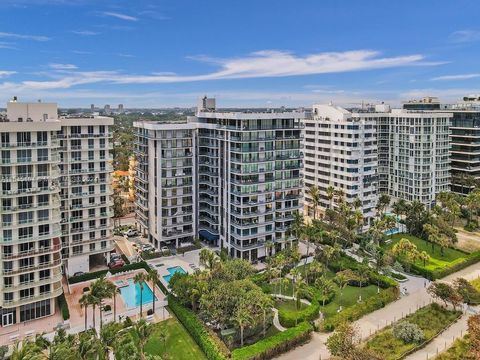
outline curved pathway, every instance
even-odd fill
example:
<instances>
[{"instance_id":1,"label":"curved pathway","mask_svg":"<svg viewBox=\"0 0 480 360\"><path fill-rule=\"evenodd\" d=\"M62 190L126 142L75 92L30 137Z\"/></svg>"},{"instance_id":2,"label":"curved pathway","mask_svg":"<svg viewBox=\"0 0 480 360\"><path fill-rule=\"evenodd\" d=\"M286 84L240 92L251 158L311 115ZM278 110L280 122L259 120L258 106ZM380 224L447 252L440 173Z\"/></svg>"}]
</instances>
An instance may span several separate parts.
<instances>
[{"instance_id":1,"label":"curved pathway","mask_svg":"<svg viewBox=\"0 0 480 360\"><path fill-rule=\"evenodd\" d=\"M409 293L405 296L381 309L366 315L354 323L358 328L362 339L366 339L376 331L380 330L408 314L413 312L431 302L432 299L425 289L426 282L421 288L417 282L414 287L418 290ZM310 342L294 349L276 358L282 360L298 360L296 359L308 360L329 359L330 355L325 344L330 334L324 333L314 333ZM437 340L433 340L426 348L422 349L411 355L407 359L411 360L426 359L428 353L430 359L436 352L436 347L439 347L439 352L451 346L455 338L465 334L466 328L466 320L470 314L463 316L460 320L442 333ZM480 263L477 263L444 278L441 280L450 282L459 277L463 277L468 280L472 280L480 276ZM435 346L435 353L431 352ZM405 283L399 286L405 286ZM443 340L443 344L439 343Z\"/></svg>"},{"instance_id":2,"label":"curved pathway","mask_svg":"<svg viewBox=\"0 0 480 360\"><path fill-rule=\"evenodd\" d=\"M274 308L272 308L272 310L274 313L273 324L277 329L278 330L282 332L286 331L287 329L282 326L279 321L278 313L278 309Z\"/></svg>"}]
</instances>

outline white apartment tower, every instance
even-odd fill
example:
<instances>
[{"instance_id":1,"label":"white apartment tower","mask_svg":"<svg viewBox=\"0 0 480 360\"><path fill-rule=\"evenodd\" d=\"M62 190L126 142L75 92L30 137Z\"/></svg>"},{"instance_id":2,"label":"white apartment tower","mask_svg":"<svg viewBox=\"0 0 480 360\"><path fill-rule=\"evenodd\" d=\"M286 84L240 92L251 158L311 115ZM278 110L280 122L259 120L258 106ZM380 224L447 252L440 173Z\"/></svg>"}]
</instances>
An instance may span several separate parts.
<instances>
[{"instance_id":1,"label":"white apartment tower","mask_svg":"<svg viewBox=\"0 0 480 360\"><path fill-rule=\"evenodd\" d=\"M377 131L376 119L367 113L351 112L337 106L329 105L313 105L312 116L305 118L305 168L304 177L306 190L312 186L318 186L321 195L320 210L328 208L334 203L327 197L327 188L331 186L335 189L343 191L346 201L351 203L357 198L361 200L365 226L368 226L375 215L375 207L378 199L377 178L377 169L378 165L377 154ZM306 204L311 216L313 212L311 200L306 191Z\"/></svg>"},{"instance_id":2,"label":"white apartment tower","mask_svg":"<svg viewBox=\"0 0 480 360\"><path fill-rule=\"evenodd\" d=\"M138 162L136 175L137 221L142 231L148 232L151 241L156 248L167 245L177 246L196 237L227 250L232 257L243 258L254 262L266 256L266 244L272 243L272 253L291 245L295 238L287 232L294 213L302 208L302 176L303 159L301 135L303 112L225 112L217 111L214 99L203 98L195 116L190 117L186 123L165 124L146 122L134 123L137 130L137 158Z\"/></svg>"},{"instance_id":3,"label":"white apartment tower","mask_svg":"<svg viewBox=\"0 0 480 360\"><path fill-rule=\"evenodd\" d=\"M390 112L379 116L377 128L379 143L378 149L379 153L379 191L387 193L395 199L403 199L409 201L419 201L429 207L433 206L438 193L450 190L451 177L450 172L450 127L453 114L446 112L439 112L435 110L426 110L422 111L401 109L394 109Z\"/></svg>"},{"instance_id":4,"label":"white apartment tower","mask_svg":"<svg viewBox=\"0 0 480 360\"><path fill-rule=\"evenodd\" d=\"M70 163L65 147L69 146L64 139L74 132L70 126L84 128L81 120L59 118L57 114L57 105L50 103L20 103L15 100L7 104L7 116L0 119L0 141L1 151L0 168L2 183L2 190L0 198L1 226L0 230L1 242L1 295L0 300L1 326L6 326L47 316L55 313L55 300L62 292L62 264L69 273L88 270L83 264L78 266L69 266L69 261L75 257L68 250L71 245L68 235L74 229L78 229L71 214L69 195L72 178L62 173ZM85 221L101 221L96 214L84 213ZM90 202L89 197L82 195L86 203ZM83 255L90 254L89 245ZM81 261L88 264L88 256ZM110 251L111 247L106 246L104 252Z\"/></svg>"}]
</instances>

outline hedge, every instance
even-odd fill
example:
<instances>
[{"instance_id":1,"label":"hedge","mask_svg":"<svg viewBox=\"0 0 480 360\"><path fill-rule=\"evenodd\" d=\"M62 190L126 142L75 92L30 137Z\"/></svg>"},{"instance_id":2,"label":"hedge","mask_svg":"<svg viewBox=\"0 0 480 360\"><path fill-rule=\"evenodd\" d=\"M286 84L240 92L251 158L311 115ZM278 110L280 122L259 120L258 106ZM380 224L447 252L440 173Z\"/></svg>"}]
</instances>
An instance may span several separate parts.
<instances>
[{"instance_id":1,"label":"hedge","mask_svg":"<svg viewBox=\"0 0 480 360\"><path fill-rule=\"evenodd\" d=\"M277 312L279 313L279 320L282 326L290 328L301 322L308 321L312 321L316 319L319 315L320 308L320 304L316 300L301 311L295 311L297 312L281 309Z\"/></svg>"},{"instance_id":2,"label":"hedge","mask_svg":"<svg viewBox=\"0 0 480 360\"><path fill-rule=\"evenodd\" d=\"M333 316L325 320L323 324L324 331L333 331L336 325L346 321L350 322L358 320L363 316L384 307L388 304L398 299L399 293L398 287L393 287L383 290L376 296L371 297L363 302L347 308Z\"/></svg>"},{"instance_id":3,"label":"hedge","mask_svg":"<svg viewBox=\"0 0 480 360\"><path fill-rule=\"evenodd\" d=\"M224 360L231 357L231 353L226 346L213 331L206 327L200 319L191 311L180 304L173 295L168 295L168 306L173 312L189 333L204 353L209 360Z\"/></svg>"},{"instance_id":4,"label":"hedge","mask_svg":"<svg viewBox=\"0 0 480 360\"><path fill-rule=\"evenodd\" d=\"M126 265L130 264L130 262L126 255L122 254L121 257L125 264L128 264Z\"/></svg>"},{"instance_id":5,"label":"hedge","mask_svg":"<svg viewBox=\"0 0 480 360\"><path fill-rule=\"evenodd\" d=\"M89 280L93 280L105 275L109 272L112 274L120 273L121 272L135 270L144 269L148 272L150 269L146 262L136 262L138 263L129 264L119 268L114 269L102 270L99 271L86 273L82 275L78 276L71 277L68 279L70 284L73 284Z\"/></svg>"},{"instance_id":6,"label":"hedge","mask_svg":"<svg viewBox=\"0 0 480 360\"><path fill-rule=\"evenodd\" d=\"M427 269L416 264L409 264L411 268L411 272L415 274L420 275L431 280L440 279L463 269L480 261L480 251L478 251L470 254L462 261L448 267L431 270Z\"/></svg>"},{"instance_id":7,"label":"hedge","mask_svg":"<svg viewBox=\"0 0 480 360\"><path fill-rule=\"evenodd\" d=\"M235 349L232 353L234 360L264 360L271 359L283 353L292 349L297 346L306 342L311 338L312 327L308 322L303 322L297 326L286 330L286 331L278 333L270 337L261 340L251 345Z\"/></svg>"},{"instance_id":8,"label":"hedge","mask_svg":"<svg viewBox=\"0 0 480 360\"><path fill-rule=\"evenodd\" d=\"M57 302L62 314L62 316L64 320L68 320L70 318L69 307L68 309L68 304L66 301L64 293L63 293L57 298Z\"/></svg>"}]
</instances>

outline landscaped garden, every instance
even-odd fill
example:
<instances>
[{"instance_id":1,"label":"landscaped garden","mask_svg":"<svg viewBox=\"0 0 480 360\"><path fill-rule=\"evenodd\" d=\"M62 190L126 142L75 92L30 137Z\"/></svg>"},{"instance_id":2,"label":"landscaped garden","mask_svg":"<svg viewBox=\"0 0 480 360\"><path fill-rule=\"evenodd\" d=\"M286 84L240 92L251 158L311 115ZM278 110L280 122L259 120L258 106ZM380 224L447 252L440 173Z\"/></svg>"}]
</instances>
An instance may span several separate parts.
<instances>
[{"instance_id":1,"label":"landscaped garden","mask_svg":"<svg viewBox=\"0 0 480 360\"><path fill-rule=\"evenodd\" d=\"M381 359L388 360L393 360L397 359L430 341L446 328L450 326L461 315L461 311L448 310L435 303L421 309L377 333L366 343L365 347Z\"/></svg>"},{"instance_id":2,"label":"landscaped garden","mask_svg":"<svg viewBox=\"0 0 480 360\"><path fill-rule=\"evenodd\" d=\"M448 247L442 248L434 243L424 240L412 235L406 234L396 234L389 237L391 241L382 246L387 251L391 251L396 253L396 257L403 265L405 270L414 272L432 279L436 279L458 270L480 260L480 253L475 253L469 254L463 251ZM405 238L410 243L402 242Z\"/></svg>"},{"instance_id":3,"label":"landscaped garden","mask_svg":"<svg viewBox=\"0 0 480 360\"><path fill-rule=\"evenodd\" d=\"M162 322L152 325L153 330L145 345L145 353L153 355L165 356L165 354L168 354L168 359L196 359L201 360L206 358L205 356L198 346L178 320L174 317Z\"/></svg>"}]
</instances>

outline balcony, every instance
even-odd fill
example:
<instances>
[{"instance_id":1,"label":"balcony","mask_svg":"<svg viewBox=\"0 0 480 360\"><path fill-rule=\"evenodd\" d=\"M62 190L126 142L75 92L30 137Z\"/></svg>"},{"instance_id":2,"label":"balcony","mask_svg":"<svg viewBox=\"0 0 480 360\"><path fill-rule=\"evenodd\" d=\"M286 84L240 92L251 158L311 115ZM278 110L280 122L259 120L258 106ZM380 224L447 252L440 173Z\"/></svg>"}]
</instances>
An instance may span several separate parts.
<instances>
[{"instance_id":1,"label":"balcony","mask_svg":"<svg viewBox=\"0 0 480 360\"><path fill-rule=\"evenodd\" d=\"M60 266L62 264L62 260L60 259L59 259L48 262L40 263L36 265L25 266L15 269L10 270L6 269L3 269L2 272L3 275L7 275L9 276L31 271L36 271L44 269L51 268L56 266Z\"/></svg>"},{"instance_id":2,"label":"balcony","mask_svg":"<svg viewBox=\"0 0 480 360\"><path fill-rule=\"evenodd\" d=\"M17 307L22 305L31 303L36 302L47 299L52 299L59 296L63 293L63 288L60 286L52 291L38 295L34 295L29 297L25 297L20 299L8 301L3 300L3 307L6 308Z\"/></svg>"},{"instance_id":3,"label":"balcony","mask_svg":"<svg viewBox=\"0 0 480 360\"><path fill-rule=\"evenodd\" d=\"M58 252L62 248L60 244L56 245L55 245L38 249L34 249L26 251L8 254L4 253L2 255L2 259L8 260L20 258L29 256L38 255L54 252ZM1 244L4 245L6 244Z\"/></svg>"}]
</instances>

